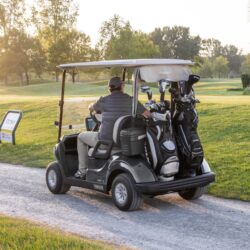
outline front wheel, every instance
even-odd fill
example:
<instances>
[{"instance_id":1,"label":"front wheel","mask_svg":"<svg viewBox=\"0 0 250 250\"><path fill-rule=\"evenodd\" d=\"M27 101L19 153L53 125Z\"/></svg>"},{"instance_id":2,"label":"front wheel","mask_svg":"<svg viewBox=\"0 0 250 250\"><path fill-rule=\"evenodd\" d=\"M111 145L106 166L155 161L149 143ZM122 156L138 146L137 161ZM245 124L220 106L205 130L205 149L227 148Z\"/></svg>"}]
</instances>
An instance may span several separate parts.
<instances>
[{"instance_id":1,"label":"front wheel","mask_svg":"<svg viewBox=\"0 0 250 250\"><path fill-rule=\"evenodd\" d=\"M205 187L195 187L197 188L193 188L184 190L178 192L181 197L187 200L194 200L200 198L205 192Z\"/></svg>"},{"instance_id":2,"label":"front wheel","mask_svg":"<svg viewBox=\"0 0 250 250\"><path fill-rule=\"evenodd\" d=\"M64 185L63 179L60 168L59 164L56 162L52 162L54 163L49 164L46 170L46 183L48 188L52 193L57 194L65 194L68 190L69 192L70 186L65 184Z\"/></svg>"},{"instance_id":3,"label":"front wheel","mask_svg":"<svg viewBox=\"0 0 250 250\"><path fill-rule=\"evenodd\" d=\"M130 211L138 209L141 205L143 200L141 195L135 188L135 186L132 179L128 174L124 173L117 176L114 180L112 184L112 198L114 203L119 209L123 211L127 211L130 210Z\"/></svg>"}]
</instances>

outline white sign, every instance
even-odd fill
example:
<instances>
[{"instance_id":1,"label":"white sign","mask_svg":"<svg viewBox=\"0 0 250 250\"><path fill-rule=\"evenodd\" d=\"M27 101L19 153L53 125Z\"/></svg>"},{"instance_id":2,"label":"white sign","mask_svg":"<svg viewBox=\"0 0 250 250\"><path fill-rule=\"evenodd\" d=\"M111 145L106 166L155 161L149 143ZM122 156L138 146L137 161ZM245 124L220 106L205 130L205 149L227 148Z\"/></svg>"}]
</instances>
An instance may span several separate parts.
<instances>
[{"instance_id":1,"label":"white sign","mask_svg":"<svg viewBox=\"0 0 250 250\"><path fill-rule=\"evenodd\" d=\"M22 117L22 112L20 111L13 110L9 110L4 117L4 118L0 126L0 143L3 141L10 143L12 143L14 146L15 144L15 132L20 121Z\"/></svg>"},{"instance_id":2,"label":"white sign","mask_svg":"<svg viewBox=\"0 0 250 250\"><path fill-rule=\"evenodd\" d=\"M2 125L1 130L6 130L13 131L21 115L20 113L10 113L12 112L8 113L4 120L3 124Z\"/></svg>"},{"instance_id":3,"label":"white sign","mask_svg":"<svg viewBox=\"0 0 250 250\"><path fill-rule=\"evenodd\" d=\"M0 138L1 140L9 143L13 143L13 137L11 133L1 132L0 134Z\"/></svg>"}]
</instances>

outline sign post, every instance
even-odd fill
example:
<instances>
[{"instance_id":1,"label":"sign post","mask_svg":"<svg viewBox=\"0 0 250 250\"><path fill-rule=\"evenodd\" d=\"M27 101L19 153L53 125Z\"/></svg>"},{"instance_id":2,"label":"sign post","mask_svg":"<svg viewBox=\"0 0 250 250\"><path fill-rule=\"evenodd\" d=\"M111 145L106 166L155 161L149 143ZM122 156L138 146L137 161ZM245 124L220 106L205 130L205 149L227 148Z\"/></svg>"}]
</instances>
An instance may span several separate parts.
<instances>
[{"instance_id":1,"label":"sign post","mask_svg":"<svg viewBox=\"0 0 250 250\"><path fill-rule=\"evenodd\" d=\"M14 144L15 146L15 133L19 123L22 117L22 111L10 110L5 115L1 124L0 125L0 143L2 143L3 141Z\"/></svg>"}]
</instances>

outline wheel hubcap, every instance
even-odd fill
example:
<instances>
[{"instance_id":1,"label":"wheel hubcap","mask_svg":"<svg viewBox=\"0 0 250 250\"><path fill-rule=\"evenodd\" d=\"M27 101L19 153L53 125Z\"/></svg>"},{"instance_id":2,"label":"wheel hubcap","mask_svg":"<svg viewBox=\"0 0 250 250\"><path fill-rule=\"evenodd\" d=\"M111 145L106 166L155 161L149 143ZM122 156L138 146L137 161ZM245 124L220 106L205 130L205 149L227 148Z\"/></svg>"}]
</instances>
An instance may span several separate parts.
<instances>
[{"instance_id":1,"label":"wheel hubcap","mask_svg":"<svg viewBox=\"0 0 250 250\"><path fill-rule=\"evenodd\" d=\"M124 184L120 183L117 186L116 184L115 191L115 197L118 203L122 205L124 205L126 203L128 195L127 190Z\"/></svg>"},{"instance_id":2,"label":"wheel hubcap","mask_svg":"<svg viewBox=\"0 0 250 250\"><path fill-rule=\"evenodd\" d=\"M48 182L51 188L55 188L57 180L56 172L54 170L50 170L48 174Z\"/></svg>"}]
</instances>

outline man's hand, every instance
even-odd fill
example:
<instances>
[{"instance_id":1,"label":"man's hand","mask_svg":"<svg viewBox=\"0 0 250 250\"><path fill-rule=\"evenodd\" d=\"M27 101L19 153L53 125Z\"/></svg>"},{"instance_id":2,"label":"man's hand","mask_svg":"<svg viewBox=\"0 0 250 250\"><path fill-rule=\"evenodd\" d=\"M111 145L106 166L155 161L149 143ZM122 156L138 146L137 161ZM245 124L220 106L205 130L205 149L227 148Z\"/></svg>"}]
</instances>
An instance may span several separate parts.
<instances>
[{"instance_id":1,"label":"man's hand","mask_svg":"<svg viewBox=\"0 0 250 250\"><path fill-rule=\"evenodd\" d=\"M142 117L143 116L146 118L150 118L151 117L151 113L147 110L146 110L142 113Z\"/></svg>"},{"instance_id":2,"label":"man's hand","mask_svg":"<svg viewBox=\"0 0 250 250\"><path fill-rule=\"evenodd\" d=\"M94 111L94 108L93 107L94 103L90 103L92 104L89 104L88 108L90 112Z\"/></svg>"}]
</instances>

